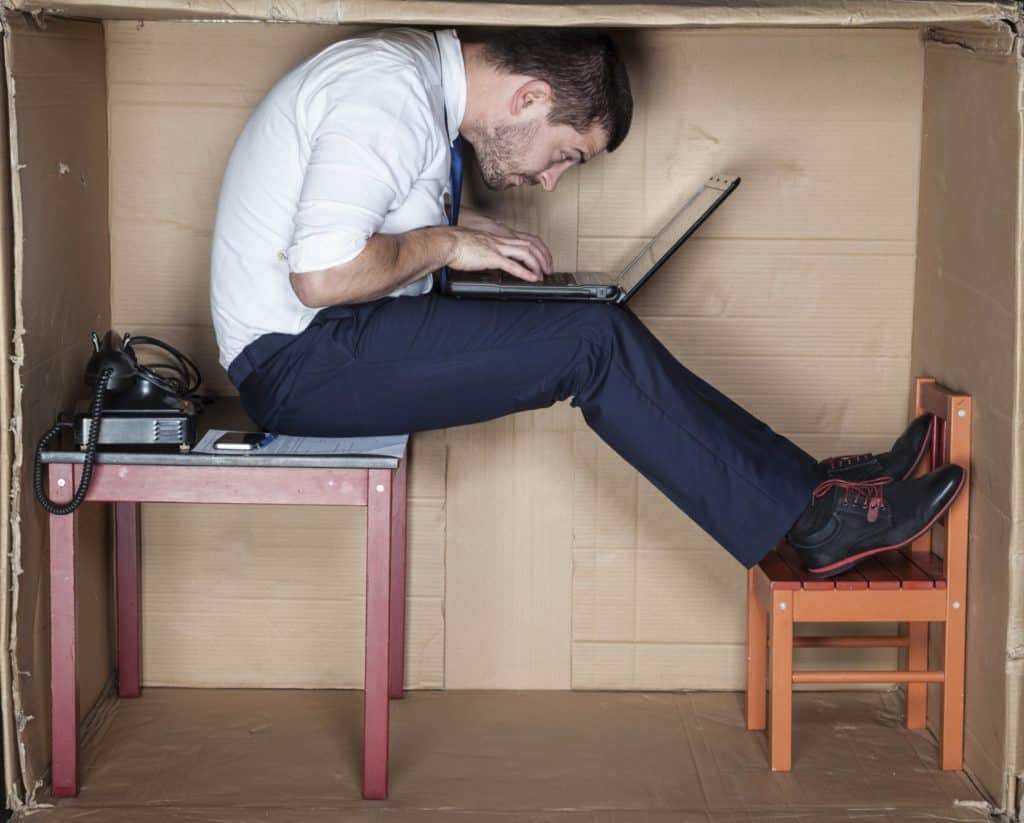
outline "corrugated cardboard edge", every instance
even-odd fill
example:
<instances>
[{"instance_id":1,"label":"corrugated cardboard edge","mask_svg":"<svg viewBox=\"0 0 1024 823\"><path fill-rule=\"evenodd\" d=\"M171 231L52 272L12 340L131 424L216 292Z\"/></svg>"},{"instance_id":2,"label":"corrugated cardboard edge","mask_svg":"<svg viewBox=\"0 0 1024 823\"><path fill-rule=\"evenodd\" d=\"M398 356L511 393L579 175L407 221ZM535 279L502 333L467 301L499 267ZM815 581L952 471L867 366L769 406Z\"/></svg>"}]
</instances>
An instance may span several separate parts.
<instances>
[{"instance_id":1,"label":"corrugated cardboard edge","mask_svg":"<svg viewBox=\"0 0 1024 823\"><path fill-rule=\"evenodd\" d=\"M1017 103L1019 127L1022 138L1017 167L1018 216L1016 240L1017 275L1016 314L1018 318L1015 365L1017 388L1014 413L1015 435L1011 489L1014 508L1010 532L1011 550L1009 577L1010 598L1008 624L1006 677L1007 681L1007 746L1004 796L1008 813L1018 820L1024 812L1022 788L1024 781L1024 584L1019 573L1024 563L1024 461L1024 353L1021 348L1024 343L1024 264L1024 44L1019 37L1016 44L1018 72Z\"/></svg>"},{"instance_id":2,"label":"corrugated cardboard edge","mask_svg":"<svg viewBox=\"0 0 1024 823\"><path fill-rule=\"evenodd\" d=\"M1018 37L1013 29L1020 26L1013 21L1008 20L998 27L966 29L946 27L930 27L926 36L928 40L947 45L957 46L972 52L1005 55L1013 55L1018 47Z\"/></svg>"},{"instance_id":3,"label":"corrugated cardboard edge","mask_svg":"<svg viewBox=\"0 0 1024 823\"><path fill-rule=\"evenodd\" d=\"M20 778L26 756L23 743L15 733L14 724L25 722L20 692L12 672L17 664L17 633L16 621L21 565L20 514L21 492L20 475L23 456L22 441L22 401L21 372L24 356L24 321L22 300L23 249L20 241L23 236L22 201L16 115L14 100L16 93L12 69L14 57L7 15L0 12L0 25L3 31L4 66L11 176L11 211L14 236L13 251L13 325L11 335L10 405L8 428L12 436L9 474L4 480L4 486L10 490L3 500L6 511L5 523L9 523L9 553L4 554L2 566L4 577L2 609L5 626L1 637L5 639L8 653L1 655L0 674L3 690L4 775L9 807L18 809L25 801Z\"/></svg>"},{"instance_id":4,"label":"corrugated cardboard edge","mask_svg":"<svg viewBox=\"0 0 1024 823\"><path fill-rule=\"evenodd\" d=\"M201 0L186 3L174 0L66 0L56 3L45 0L2 0L3 7L28 12L44 12L56 15L110 19L204 19L277 21L334 24L364 22L463 25L540 25L544 24L614 26L840 26L933 25L975 22L989 24L1018 17L1017 3L1008 0L991 0L975 2L923 2L919 0L859 0L815 5L784 0L725 2L716 5L632 3L610 4L455 2L448 0L290 0Z\"/></svg>"},{"instance_id":5,"label":"corrugated cardboard edge","mask_svg":"<svg viewBox=\"0 0 1024 823\"><path fill-rule=\"evenodd\" d=\"M5 526L11 521L11 476L8 471L12 460L12 448L17 441L7 434L11 432L12 398L12 363L10 359L13 288L13 247L12 202L0 197L0 226L4 232L0 257L0 383L0 523L5 524L0 530L0 638L10 638L11 600L11 569L10 565L12 532ZM4 763L4 781L8 795L17 800L19 795L10 788L19 784L17 764L16 741L13 719L11 658L6 654L0 654L0 715L2 719L2 740ZM4 163L0 175L0 190L6 191L11 184L10 168ZM0 144L10 142L6 128L0 138Z\"/></svg>"}]
</instances>

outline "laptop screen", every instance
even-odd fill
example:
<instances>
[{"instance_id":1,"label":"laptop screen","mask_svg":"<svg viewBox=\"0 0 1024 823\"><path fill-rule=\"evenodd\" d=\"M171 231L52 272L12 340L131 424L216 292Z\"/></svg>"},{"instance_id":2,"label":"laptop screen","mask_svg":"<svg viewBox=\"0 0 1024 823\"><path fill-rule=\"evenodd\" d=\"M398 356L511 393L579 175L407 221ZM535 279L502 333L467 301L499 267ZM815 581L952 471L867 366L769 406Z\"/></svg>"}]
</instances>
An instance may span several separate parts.
<instances>
[{"instance_id":1,"label":"laptop screen","mask_svg":"<svg viewBox=\"0 0 1024 823\"><path fill-rule=\"evenodd\" d=\"M740 177L715 175L707 180L701 190L688 200L670 221L647 243L636 257L626 266L618 280L619 286L628 297L672 255L675 251L732 192L740 183Z\"/></svg>"}]
</instances>

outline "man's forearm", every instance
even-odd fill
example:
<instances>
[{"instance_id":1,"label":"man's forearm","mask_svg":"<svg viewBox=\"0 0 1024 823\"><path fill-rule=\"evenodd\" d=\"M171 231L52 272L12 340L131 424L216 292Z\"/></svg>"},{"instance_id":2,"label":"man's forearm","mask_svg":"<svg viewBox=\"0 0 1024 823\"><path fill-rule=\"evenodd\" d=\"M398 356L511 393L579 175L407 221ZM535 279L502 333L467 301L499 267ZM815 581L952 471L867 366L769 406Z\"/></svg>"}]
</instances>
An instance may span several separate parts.
<instances>
[{"instance_id":1,"label":"man's forearm","mask_svg":"<svg viewBox=\"0 0 1024 823\"><path fill-rule=\"evenodd\" d=\"M396 235L376 234L370 237L362 252L354 259L341 265L318 271L290 274L291 286L303 304L312 307L368 302L385 296L395 290L446 264L450 257L454 241L448 226L423 228Z\"/></svg>"}]
</instances>

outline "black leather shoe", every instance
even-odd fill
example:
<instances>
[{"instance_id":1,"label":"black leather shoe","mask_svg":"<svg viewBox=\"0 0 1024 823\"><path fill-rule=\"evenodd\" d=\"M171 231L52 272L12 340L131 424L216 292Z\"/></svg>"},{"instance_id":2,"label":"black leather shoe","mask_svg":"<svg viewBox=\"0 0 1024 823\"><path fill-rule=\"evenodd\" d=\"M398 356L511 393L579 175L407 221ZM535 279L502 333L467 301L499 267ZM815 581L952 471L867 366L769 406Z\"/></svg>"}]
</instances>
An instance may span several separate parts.
<instances>
[{"instance_id":1,"label":"black leather shoe","mask_svg":"<svg viewBox=\"0 0 1024 823\"><path fill-rule=\"evenodd\" d=\"M844 572L869 556L908 544L925 532L951 505L965 485L966 472L958 464L949 464L924 476L894 482L886 477L867 482L854 483L833 479L822 482L814 491L816 506L808 508L787 535L787 540L795 547L809 572L819 577L830 577Z\"/></svg>"},{"instance_id":2,"label":"black leather shoe","mask_svg":"<svg viewBox=\"0 0 1024 823\"><path fill-rule=\"evenodd\" d=\"M935 417L930 412L918 416L895 442L889 452L877 455L870 453L832 457L818 462L822 480L831 479L859 482L887 476L898 482L911 476L927 452L933 428L936 424Z\"/></svg>"}]
</instances>

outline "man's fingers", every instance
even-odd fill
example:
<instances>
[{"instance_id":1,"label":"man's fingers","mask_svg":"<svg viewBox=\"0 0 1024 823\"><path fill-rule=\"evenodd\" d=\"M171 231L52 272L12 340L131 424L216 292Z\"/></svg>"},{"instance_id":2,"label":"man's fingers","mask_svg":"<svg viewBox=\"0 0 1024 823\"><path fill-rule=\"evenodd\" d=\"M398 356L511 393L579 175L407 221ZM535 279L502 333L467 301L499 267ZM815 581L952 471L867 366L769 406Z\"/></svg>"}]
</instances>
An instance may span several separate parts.
<instances>
[{"instance_id":1,"label":"man's fingers","mask_svg":"<svg viewBox=\"0 0 1024 823\"><path fill-rule=\"evenodd\" d=\"M510 237L503 237L492 233L469 230L465 239L472 242L465 248L468 253L475 245L475 254L471 254L463 264L471 269L491 267L500 269L521 279L532 282L539 282L551 269L551 259L550 254L543 242L531 235L523 237L517 234Z\"/></svg>"},{"instance_id":2,"label":"man's fingers","mask_svg":"<svg viewBox=\"0 0 1024 823\"><path fill-rule=\"evenodd\" d=\"M543 275L530 269L525 265L519 262L519 258L526 257L517 250L513 250L508 254L498 252L495 256L495 262L494 267L499 268L508 273L525 280L532 282L536 282L542 279Z\"/></svg>"},{"instance_id":3,"label":"man's fingers","mask_svg":"<svg viewBox=\"0 0 1024 823\"><path fill-rule=\"evenodd\" d=\"M543 276L544 271L544 267L538 254L534 248L527 243L520 245L502 242L498 244L498 249L501 254L506 257L511 257L524 263L526 267L530 269L538 275L538 277Z\"/></svg>"},{"instance_id":4,"label":"man's fingers","mask_svg":"<svg viewBox=\"0 0 1024 823\"><path fill-rule=\"evenodd\" d=\"M498 267L510 274L524 280L531 282L537 282L542 279L542 275L539 275L520 265L510 258L503 257Z\"/></svg>"},{"instance_id":5,"label":"man's fingers","mask_svg":"<svg viewBox=\"0 0 1024 823\"><path fill-rule=\"evenodd\" d=\"M543 239L535 234L528 234L525 236L529 237L529 242L539 249L547 262L549 267L554 266L555 262L551 255L551 251Z\"/></svg>"},{"instance_id":6,"label":"man's fingers","mask_svg":"<svg viewBox=\"0 0 1024 823\"><path fill-rule=\"evenodd\" d=\"M551 273L553 270L553 258L549 249L545 242L539 238L535 238L535 246L541 254L546 266L546 273Z\"/></svg>"},{"instance_id":7,"label":"man's fingers","mask_svg":"<svg viewBox=\"0 0 1024 823\"><path fill-rule=\"evenodd\" d=\"M499 237L499 251L506 254L506 249L500 248L500 243L509 246L517 246L524 249L528 249L536 265L530 266L540 273L547 274L553 270L553 258L546 244L540 237L523 232L515 232L513 237Z\"/></svg>"},{"instance_id":8,"label":"man's fingers","mask_svg":"<svg viewBox=\"0 0 1024 823\"><path fill-rule=\"evenodd\" d=\"M539 237L525 232L521 232L516 235L528 241L538 253L545 264L545 272L550 273L553 269L553 258L547 244Z\"/></svg>"},{"instance_id":9,"label":"man's fingers","mask_svg":"<svg viewBox=\"0 0 1024 823\"><path fill-rule=\"evenodd\" d=\"M523 262L530 268L540 273L541 269L536 254L529 243L518 238L500 238L495 243L495 250L504 256L511 256Z\"/></svg>"}]
</instances>

